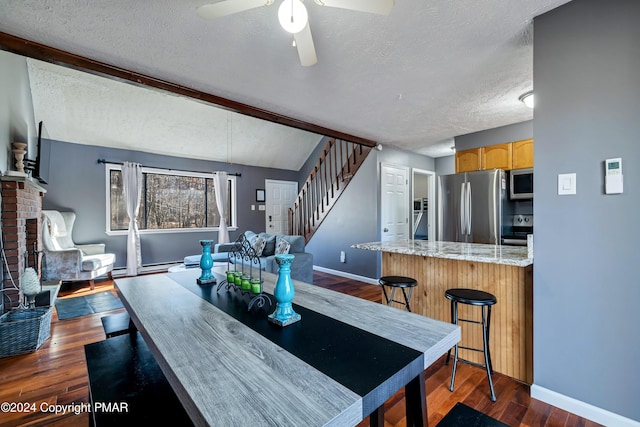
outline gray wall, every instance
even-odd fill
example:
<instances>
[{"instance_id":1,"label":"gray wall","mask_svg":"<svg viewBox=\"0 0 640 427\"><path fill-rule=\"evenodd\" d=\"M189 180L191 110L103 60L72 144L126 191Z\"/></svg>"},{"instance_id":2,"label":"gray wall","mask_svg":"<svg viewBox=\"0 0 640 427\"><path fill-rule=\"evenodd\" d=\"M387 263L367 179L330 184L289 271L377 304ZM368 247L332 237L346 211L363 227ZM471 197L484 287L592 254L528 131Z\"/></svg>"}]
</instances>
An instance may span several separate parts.
<instances>
[{"instance_id":1,"label":"gray wall","mask_svg":"<svg viewBox=\"0 0 640 427\"><path fill-rule=\"evenodd\" d=\"M77 214L77 222L74 228L74 239L79 243L104 242L108 251L116 253L118 268L126 265L126 236L109 236L105 235L106 225L106 184L105 165L96 163L100 158L115 162L130 161L138 162L145 166L180 170L207 171L221 170L242 174L237 179L237 220L238 231L230 231L230 239L234 240L240 233L247 229L261 231L265 229L265 218L264 211L250 209L252 204L256 205L255 198L255 189L264 187L264 179L270 179L292 181L298 181L298 172L255 167L158 155L146 153L53 141L51 147L49 184L44 187L48 190L43 200L43 209L74 210ZM141 235L142 261L144 265L180 261L186 256L200 253L202 249L199 243L200 239L217 239L217 231L213 232L197 232L146 234Z\"/></svg>"},{"instance_id":2,"label":"gray wall","mask_svg":"<svg viewBox=\"0 0 640 427\"><path fill-rule=\"evenodd\" d=\"M380 240L380 220L379 216L380 194L380 163L386 163L409 167L409 190L411 186L411 167L431 171L435 171L435 163L433 158L385 146L382 151L373 150L369 155L343 194L312 238L307 247L314 255L314 265L334 270L374 279L380 276L381 268L381 255L377 252L350 248L353 244ZM340 251L346 251L346 263L340 263Z\"/></svg>"},{"instance_id":3,"label":"gray wall","mask_svg":"<svg viewBox=\"0 0 640 427\"><path fill-rule=\"evenodd\" d=\"M28 143L26 158L34 159L37 136L33 111L33 106L28 77L26 60L22 57L0 50L0 175L9 170L15 170L15 160L12 151L12 142L24 142ZM0 289L4 288L4 267L0 266ZM0 313L4 313L4 293L0 291ZM0 231L0 249L2 246L2 236Z\"/></svg>"},{"instance_id":4,"label":"gray wall","mask_svg":"<svg viewBox=\"0 0 640 427\"><path fill-rule=\"evenodd\" d=\"M492 129L489 131L482 131L463 135L455 137L455 146L457 151L504 143L533 138L533 120L508 125Z\"/></svg>"},{"instance_id":5,"label":"gray wall","mask_svg":"<svg viewBox=\"0 0 640 427\"><path fill-rule=\"evenodd\" d=\"M27 68L26 58L4 51L0 51L0 172L4 173L8 170L15 170L15 162L11 148L11 142L24 142L28 143L26 158L35 159L37 135Z\"/></svg>"},{"instance_id":6,"label":"gray wall","mask_svg":"<svg viewBox=\"0 0 640 427\"><path fill-rule=\"evenodd\" d=\"M640 258L640 229L638 225L640 169L640 42L640 2L633 0L606 2L599 0L575 0L534 20L535 155L535 189L534 213L536 223L534 277L534 380L536 385L640 422L640 344L637 315L640 292L638 269ZM620 195L605 195L603 160L621 156L626 190ZM577 195L557 196L557 175L561 173L577 173Z\"/></svg>"},{"instance_id":7,"label":"gray wall","mask_svg":"<svg viewBox=\"0 0 640 427\"><path fill-rule=\"evenodd\" d=\"M455 155L440 157L435 159L435 171L437 175L444 175L451 174L455 173Z\"/></svg>"}]
</instances>

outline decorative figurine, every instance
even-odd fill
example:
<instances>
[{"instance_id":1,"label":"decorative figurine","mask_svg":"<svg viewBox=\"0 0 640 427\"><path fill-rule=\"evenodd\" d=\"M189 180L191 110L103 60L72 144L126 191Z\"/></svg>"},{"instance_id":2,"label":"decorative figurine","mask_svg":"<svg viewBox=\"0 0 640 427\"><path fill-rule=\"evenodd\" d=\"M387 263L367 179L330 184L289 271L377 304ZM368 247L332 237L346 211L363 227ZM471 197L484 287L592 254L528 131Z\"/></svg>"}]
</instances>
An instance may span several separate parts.
<instances>
[{"instance_id":1,"label":"decorative figurine","mask_svg":"<svg viewBox=\"0 0 640 427\"><path fill-rule=\"evenodd\" d=\"M22 177L26 177L27 175L24 168L24 159L26 152L27 144L22 142L12 142L13 149L11 150L13 153L16 161L15 166L15 170L10 170L6 171L6 175Z\"/></svg>"},{"instance_id":2,"label":"decorative figurine","mask_svg":"<svg viewBox=\"0 0 640 427\"><path fill-rule=\"evenodd\" d=\"M22 285L23 294L27 297L29 308L35 308L35 298L37 294L41 292L41 286L39 278L36 272L33 268L30 267L25 269L21 279Z\"/></svg>"}]
</instances>

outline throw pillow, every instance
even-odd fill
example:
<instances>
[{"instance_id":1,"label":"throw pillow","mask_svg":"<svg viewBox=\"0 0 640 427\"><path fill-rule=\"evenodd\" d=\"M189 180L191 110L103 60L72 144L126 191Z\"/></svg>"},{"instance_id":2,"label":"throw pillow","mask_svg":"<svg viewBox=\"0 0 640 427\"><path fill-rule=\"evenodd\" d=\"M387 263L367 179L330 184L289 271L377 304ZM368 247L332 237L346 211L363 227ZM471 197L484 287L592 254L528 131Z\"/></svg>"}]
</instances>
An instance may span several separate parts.
<instances>
[{"instance_id":1,"label":"throw pillow","mask_svg":"<svg viewBox=\"0 0 640 427\"><path fill-rule=\"evenodd\" d=\"M271 235L265 232L262 232L258 234L266 239L266 244L262 254L262 256L269 256L274 255L275 251L276 241L276 237L275 235Z\"/></svg>"},{"instance_id":2,"label":"throw pillow","mask_svg":"<svg viewBox=\"0 0 640 427\"><path fill-rule=\"evenodd\" d=\"M256 237L252 245L257 257L262 256L262 254L266 244L266 239L263 237Z\"/></svg>"},{"instance_id":3,"label":"throw pillow","mask_svg":"<svg viewBox=\"0 0 640 427\"><path fill-rule=\"evenodd\" d=\"M289 252L290 247L290 243L287 241L283 239L278 239L278 241L276 247L275 254L288 254Z\"/></svg>"}]
</instances>

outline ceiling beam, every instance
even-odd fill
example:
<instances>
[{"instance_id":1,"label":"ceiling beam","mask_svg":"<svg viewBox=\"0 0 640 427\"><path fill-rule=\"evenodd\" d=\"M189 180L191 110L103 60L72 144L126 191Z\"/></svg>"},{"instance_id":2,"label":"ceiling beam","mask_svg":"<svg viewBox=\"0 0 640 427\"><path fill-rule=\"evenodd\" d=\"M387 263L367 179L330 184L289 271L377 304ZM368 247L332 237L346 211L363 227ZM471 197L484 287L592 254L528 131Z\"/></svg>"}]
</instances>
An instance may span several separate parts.
<instances>
[{"instance_id":1,"label":"ceiling beam","mask_svg":"<svg viewBox=\"0 0 640 427\"><path fill-rule=\"evenodd\" d=\"M336 138L371 147L375 147L377 142L341 132L271 112L225 98L183 86L85 57L5 33L0 32L0 49L42 61L73 68L78 70L144 87L148 87L184 96L235 112L249 116L296 128L313 133Z\"/></svg>"}]
</instances>

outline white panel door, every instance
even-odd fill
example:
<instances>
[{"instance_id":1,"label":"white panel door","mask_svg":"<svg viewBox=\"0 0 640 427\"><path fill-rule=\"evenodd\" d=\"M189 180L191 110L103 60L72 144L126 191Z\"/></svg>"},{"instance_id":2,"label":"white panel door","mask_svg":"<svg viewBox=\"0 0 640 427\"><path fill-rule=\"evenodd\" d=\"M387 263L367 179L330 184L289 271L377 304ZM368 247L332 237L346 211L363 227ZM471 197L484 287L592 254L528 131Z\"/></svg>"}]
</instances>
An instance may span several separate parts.
<instances>
[{"instance_id":1,"label":"white panel door","mask_svg":"<svg viewBox=\"0 0 640 427\"><path fill-rule=\"evenodd\" d=\"M298 192L298 183L296 182L273 180L265 180L265 210L266 232L270 234L288 234L289 230L288 225L288 211L293 205L296 199Z\"/></svg>"},{"instance_id":2,"label":"white panel door","mask_svg":"<svg viewBox=\"0 0 640 427\"><path fill-rule=\"evenodd\" d=\"M401 239L409 239L410 235L409 210L410 204L408 178L408 168L385 164L381 164L381 228L381 241L387 241Z\"/></svg>"}]
</instances>

